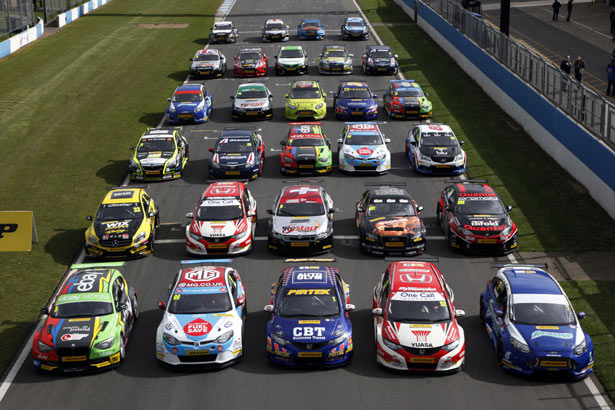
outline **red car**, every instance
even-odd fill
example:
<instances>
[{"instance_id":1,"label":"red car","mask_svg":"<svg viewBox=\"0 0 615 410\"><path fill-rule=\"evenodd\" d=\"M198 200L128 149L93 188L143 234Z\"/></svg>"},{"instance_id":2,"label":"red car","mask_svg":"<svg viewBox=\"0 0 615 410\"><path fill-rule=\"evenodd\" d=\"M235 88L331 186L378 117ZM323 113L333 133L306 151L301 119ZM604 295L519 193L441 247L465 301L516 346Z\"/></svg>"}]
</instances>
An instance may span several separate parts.
<instances>
[{"instance_id":1,"label":"red car","mask_svg":"<svg viewBox=\"0 0 615 410\"><path fill-rule=\"evenodd\" d=\"M257 205L255 200L245 184L241 182L215 182L208 186L197 204L195 212L186 214L192 221L186 228L186 251L191 254L198 255L225 254L241 254L249 252L252 248L254 233L257 221Z\"/></svg>"},{"instance_id":2,"label":"red car","mask_svg":"<svg viewBox=\"0 0 615 410\"><path fill-rule=\"evenodd\" d=\"M448 240L449 246L462 251L486 253L506 254L512 252L517 246L518 234L516 225L507 214L513 207L504 205L493 188L488 185L485 180L466 180L464 181L454 181L443 190L436 209L437 218Z\"/></svg>"},{"instance_id":3,"label":"red car","mask_svg":"<svg viewBox=\"0 0 615 410\"><path fill-rule=\"evenodd\" d=\"M429 262L415 261L401 261L391 263L374 289L373 300L373 314L377 360L383 366L399 370L448 372L458 371L463 367L465 356L465 340L463 328L457 323L456 317L465 316L465 311L454 309L454 294L435 265Z\"/></svg>"},{"instance_id":4,"label":"red car","mask_svg":"<svg viewBox=\"0 0 615 410\"><path fill-rule=\"evenodd\" d=\"M236 55L233 69L234 77L242 77L263 76L267 75L268 69L268 57L266 56L261 48L242 48L237 56Z\"/></svg>"}]
</instances>

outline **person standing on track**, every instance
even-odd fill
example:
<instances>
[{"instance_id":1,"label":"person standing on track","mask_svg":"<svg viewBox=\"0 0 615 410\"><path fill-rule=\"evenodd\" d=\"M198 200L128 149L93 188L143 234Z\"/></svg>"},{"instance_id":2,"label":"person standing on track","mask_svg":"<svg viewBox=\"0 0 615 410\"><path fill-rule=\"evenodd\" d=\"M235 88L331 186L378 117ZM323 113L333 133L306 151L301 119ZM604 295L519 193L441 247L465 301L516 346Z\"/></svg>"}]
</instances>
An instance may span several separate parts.
<instances>
[{"instance_id":1,"label":"person standing on track","mask_svg":"<svg viewBox=\"0 0 615 410\"><path fill-rule=\"evenodd\" d=\"M580 82L582 82L583 73L585 68L586 68L585 64L581 56L577 56L577 58L574 62L573 64L574 72L575 79Z\"/></svg>"},{"instance_id":2,"label":"person standing on track","mask_svg":"<svg viewBox=\"0 0 615 410\"><path fill-rule=\"evenodd\" d=\"M567 7L567 12L568 12L567 16L566 21L570 21L571 14L572 12L573 4L573 0L568 0Z\"/></svg>"},{"instance_id":3,"label":"person standing on track","mask_svg":"<svg viewBox=\"0 0 615 410\"><path fill-rule=\"evenodd\" d=\"M553 5L552 3L553 12L553 16L552 20L554 21L558 21L558 16L561 5L561 4L558 0L554 0Z\"/></svg>"},{"instance_id":4,"label":"person standing on track","mask_svg":"<svg viewBox=\"0 0 615 410\"><path fill-rule=\"evenodd\" d=\"M607 78L607 86L606 95L609 96L615 96L615 59L611 59L609 64L608 64L606 68Z\"/></svg>"}]
</instances>

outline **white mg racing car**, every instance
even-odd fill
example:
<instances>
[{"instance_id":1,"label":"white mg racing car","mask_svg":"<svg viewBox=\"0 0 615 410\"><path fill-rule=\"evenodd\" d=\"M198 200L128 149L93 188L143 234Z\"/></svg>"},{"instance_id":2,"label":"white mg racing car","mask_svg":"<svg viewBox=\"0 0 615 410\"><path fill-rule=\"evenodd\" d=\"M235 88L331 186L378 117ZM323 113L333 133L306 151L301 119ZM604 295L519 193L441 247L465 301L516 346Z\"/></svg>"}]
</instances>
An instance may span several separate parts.
<instances>
[{"instance_id":1,"label":"white mg racing car","mask_svg":"<svg viewBox=\"0 0 615 410\"><path fill-rule=\"evenodd\" d=\"M322 187L306 185L284 187L274 203L274 209L266 211L274 216L269 221L268 238L268 247L273 252L294 254L321 253L327 252L332 248L333 230L333 203L331 198Z\"/></svg>"},{"instance_id":2,"label":"white mg racing car","mask_svg":"<svg viewBox=\"0 0 615 410\"><path fill-rule=\"evenodd\" d=\"M199 50L195 53L194 57L190 59L191 63L189 70L191 77L210 77L214 76L219 77L223 76L227 69L227 64L226 57L217 49L208 49Z\"/></svg>"},{"instance_id":3,"label":"white mg racing car","mask_svg":"<svg viewBox=\"0 0 615 410\"><path fill-rule=\"evenodd\" d=\"M289 41L289 27L285 25L283 21L279 19L268 19L264 24L262 28L262 42L281 41Z\"/></svg>"},{"instance_id":4,"label":"white mg racing car","mask_svg":"<svg viewBox=\"0 0 615 410\"><path fill-rule=\"evenodd\" d=\"M245 288L237 271L230 267L208 266L201 266L181 269L169 287L168 299L158 303L159 308L166 310L157 330L156 341L156 357L161 364L175 368L201 365L222 367L230 364L242 356L244 325L246 314L246 297ZM204 261L191 261L187 263L199 263Z\"/></svg>"},{"instance_id":5,"label":"white mg racing car","mask_svg":"<svg viewBox=\"0 0 615 410\"><path fill-rule=\"evenodd\" d=\"M268 119L272 119L273 115L273 105L272 101L273 97L268 88L262 83L246 83L239 85L235 96L232 96L233 102L231 109L232 118L238 120L248 120L261 118Z\"/></svg>"},{"instance_id":6,"label":"white mg racing car","mask_svg":"<svg viewBox=\"0 0 615 410\"><path fill-rule=\"evenodd\" d=\"M346 123L341 136L338 140L339 170L342 172L360 172L385 173L391 171L391 155L386 145L391 140L385 139L376 123Z\"/></svg>"}]
</instances>

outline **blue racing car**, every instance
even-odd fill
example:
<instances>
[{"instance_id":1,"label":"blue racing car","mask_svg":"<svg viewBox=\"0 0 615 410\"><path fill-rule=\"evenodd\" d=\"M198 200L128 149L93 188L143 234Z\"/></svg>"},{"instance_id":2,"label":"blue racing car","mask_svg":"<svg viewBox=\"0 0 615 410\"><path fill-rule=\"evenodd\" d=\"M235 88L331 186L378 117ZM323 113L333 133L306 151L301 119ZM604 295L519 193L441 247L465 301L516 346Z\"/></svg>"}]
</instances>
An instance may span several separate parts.
<instances>
[{"instance_id":1,"label":"blue racing car","mask_svg":"<svg viewBox=\"0 0 615 410\"><path fill-rule=\"evenodd\" d=\"M297 28L297 34L299 40L313 39L320 40L324 40L325 36L325 26L321 23L319 19L302 19L300 23Z\"/></svg>"},{"instance_id":2,"label":"blue racing car","mask_svg":"<svg viewBox=\"0 0 615 410\"><path fill-rule=\"evenodd\" d=\"M358 17L347 17L341 27L341 36L343 40L354 39L364 40L368 40L369 36L368 28L365 22L362 18Z\"/></svg>"},{"instance_id":3,"label":"blue racing car","mask_svg":"<svg viewBox=\"0 0 615 410\"><path fill-rule=\"evenodd\" d=\"M208 120L212 110L212 97L202 84L186 84L177 87L172 98L168 98L169 105L166 111L167 119L168 123L177 123L186 121L198 123L209 121Z\"/></svg>"},{"instance_id":4,"label":"blue racing car","mask_svg":"<svg viewBox=\"0 0 615 410\"><path fill-rule=\"evenodd\" d=\"M209 179L228 178L241 178L254 179L260 176L265 157L265 148L262 137L255 129L227 129L222 132L214 147L208 150L214 154L209 161Z\"/></svg>"},{"instance_id":5,"label":"blue racing car","mask_svg":"<svg viewBox=\"0 0 615 410\"><path fill-rule=\"evenodd\" d=\"M366 82L341 82L336 93L334 95L334 99L335 115L337 119L344 119L351 120L355 119L368 120L376 119L378 113L378 109L376 100L377 96L371 92Z\"/></svg>"},{"instance_id":6,"label":"blue racing car","mask_svg":"<svg viewBox=\"0 0 615 410\"><path fill-rule=\"evenodd\" d=\"M590 336L582 330L578 320L586 317L583 311L575 315L573 307L562 289L555 279L539 266L535 265L507 264L501 266L493 280L488 281L486 291L480 295L480 318L495 349L502 367L507 370L525 375L542 374L560 374L577 379L587 376L594 368L593 344Z\"/></svg>"},{"instance_id":7,"label":"blue racing car","mask_svg":"<svg viewBox=\"0 0 615 410\"><path fill-rule=\"evenodd\" d=\"M349 285L344 282L336 268L316 266L296 266L285 269L277 282L272 285L270 305L265 306L265 311L273 313L267 325L267 356L273 363L288 365L320 365L331 366L345 364L353 357L352 327L349 312L356 308L349 303Z\"/></svg>"}]
</instances>

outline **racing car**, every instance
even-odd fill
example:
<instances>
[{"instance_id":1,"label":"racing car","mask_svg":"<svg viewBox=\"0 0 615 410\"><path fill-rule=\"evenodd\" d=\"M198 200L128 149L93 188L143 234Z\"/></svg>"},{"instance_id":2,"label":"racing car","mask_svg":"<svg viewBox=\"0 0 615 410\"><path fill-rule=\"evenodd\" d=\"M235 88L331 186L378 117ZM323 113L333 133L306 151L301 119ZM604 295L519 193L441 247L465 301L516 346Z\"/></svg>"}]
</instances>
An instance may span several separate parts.
<instances>
[{"instance_id":1,"label":"racing car","mask_svg":"<svg viewBox=\"0 0 615 410\"><path fill-rule=\"evenodd\" d=\"M136 147L131 147L131 149L136 151L129 165L130 180L147 180L151 179L156 180L166 180L180 178L189 160L189 145L186 139L180 132L181 128L173 128L164 127L160 128L149 128L140 138Z\"/></svg>"},{"instance_id":2,"label":"racing car","mask_svg":"<svg viewBox=\"0 0 615 410\"><path fill-rule=\"evenodd\" d=\"M281 41L289 41L289 27L285 25L283 21L279 19L269 19L263 24L262 31L262 42Z\"/></svg>"},{"instance_id":3,"label":"racing car","mask_svg":"<svg viewBox=\"0 0 615 410\"><path fill-rule=\"evenodd\" d=\"M255 179L261 175L265 157L265 147L261 134L253 129L225 129L221 134L213 148L208 149L214 154L209 161L209 179L228 178L236 178Z\"/></svg>"},{"instance_id":4,"label":"racing car","mask_svg":"<svg viewBox=\"0 0 615 410\"><path fill-rule=\"evenodd\" d=\"M327 112L326 94L317 81L296 81L291 84L289 93L285 95L286 102L285 105L285 119L294 121L306 119L321 120L326 118Z\"/></svg>"},{"instance_id":5,"label":"racing car","mask_svg":"<svg viewBox=\"0 0 615 410\"><path fill-rule=\"evenodd\" d=\"M347 120L358 119L371 120L376 118L378 113L377 99L377 95L371 92L366 82L341 82L334 96L335 115L337 119L349 119Z\"/></svg>"},{"instance_id":6,"label":"racing car","mask_svg":"<svg viewBox=\"0 0 615 410\"><path fill-rule=\"evenodd\" d=\"M353 54L349 54L344 45L326 45L318 56L319 66L319 73L324 74L352 74L353 69L352 62Z\"/></svg>"},{"instance_id":7,"label":"racing car","mask_svg":"<svg viewBox=\"0 0 615 410\"><path fill-rule=\"evenodd\" d=\"M241 48L239 53L235 58L235 62L233 68L234 77L262 76L266 76L268 71L268 59L261 48Z\"/></svg>"},{"instance_id":8,"label":"racing car","mask_svg":"<svg viewBox=\"0 0 615 410\"><path fill-rule=\"evenodd\" d=\"M359 236L359 245L361 250L367 253L378 255L386 255L409 256L423 253L426 246L426 228L420 216L423 207L418 205L405 188L392 186L381 186L367 189L361 196L356 205L355 214L355 221Z\"/></svg>"},{"instance_id":9,"label":"racing car","mask_svg":"<svg viewBox=\"0 0 615 410\"><path fill-rule=\"evenodd\" d=\"M238 33L237 29L232 21L221 21L215 23L212 27L209 36L209 43L235 43L238 37Z\"/></svg>"},{"instance_id":10,"label":"racing car","mask_svg":"<svg viewBox=\"0 0 615 410\"><path fill-rule=\"evenodd\" d=\"M453 292L436 266L432 263L419 261L398 261L390 264L381 277L373 292L373 318L376 348L376 358L378 364L391 369L430 372L454 372L462 369L465 362L465 340L464 331L455 318L465 316L465 311L455 309Z\"/></svg>"},{"instance_id":11,"label":"racing car","mask_svg":"<svg viewBox=\"0 0 615 410\"><path fill-rule=\"evenodd\" d=\"M389 80L388 88L383 97L384 108L390 118L428 118L432 116L432 104L427 98L428 94L423 92L420 86L413 80Z\"/></svg>"},{"instance_id":12,"label":"racing car","mask_svg":"<svg viewBox=\"0 0 615 410\"><path fill-rule=\"evenodd\" d=\"M271 286L271 302L263 309L271 314L271 318L267 325L267 357L275 364L295 366L311 365L332 366L348 363L351 359L353 354L352 327L349 313L356 308L350 302L350 287L341 277L338 269L321 266L295 266L283 270L279 280Z\"/></svg>"},{"instance_id":13,"label":"racing car","mask_svg":"<svg viewBox=\"0 0 615 410\"><path fill-rule=\"evenodd\" d=\"M391 141L384 137L376 123L346 123L338 142L339 171L343 173L346 172L356 172L385 173L391 171L391 156L390 152L386 146Z\"/></svg>"},{"instance_id":14,"label":"racing car","mask_svg":"<svg viewBox=\"0 0 615 410\"><path fill-rule=\"evenodd\" d=\"M342 40L356 39L363 40L369 40L369 31L367 26L363 18L359 17L347 17L341 26L341 34Z\"/></svg>"},{"instance_id":15,"label":"racing car","mask_svg":"<svg viewBox=\"0 0 615 410\"><path fill-rule=\"evenodd\" d=\"M66 278L60 286L60 290L49 308L43 308L40 312L46 316L40 328L35 332L32 344L32 355L33 365L39 370L52 373L69 373L95 371L113 368L121 364L125 358L126 346L138 316L137 295L133 288L129 286L121 272L116 268L124 266L123 262L72 265Z\"/></svg>"},{"instance_id":16,"label":"racing car","mask_svg":"<svg viewBox=\"0 0 615 410\"><path fill-rule=\"evenodd\" d=\"M244 254L251 251L253 244L253 238L257 220L257 203L245 184L241 182L214 182L208 186L197 203L195 211L185 215L191 221L186 227L186 250L189 254L198 255L225 254Z\"/></svg>"},{"instance_id":17,"label":"racing car","mask_svg":"<svg viewBox=\"0 0 615 410\"><path fill-rule=\"evenodd\" d=\"M227 69L227 64L225 56L218 50L207 48L208 49L199 50L195 53L194 57L190 59L191 63L189 71L192 78L199 77L212 77L210 76L222 77Z\"/></svg>"},{"instance_id":18,"label":"racing car","mask_svg":"<svg viewBox=\"0 0 615 410\"><path fill-rule=\"evenodd\" d=\"M262 83L246 83L239 85L235 96L231 96L233 103L231 109L232 118L238 120L243 119L247 120L254 119L273 119L273 105L272 101L273 97L268 88Z\"/></svg>"},{"instance_id":19,"label":"racing car","mask_svg":"<svg viewBox=\"0 0 615 410\"><path fill-rule=\"evenodd\" d=\"M501 367L511 372L528 376L537 374L561 375L577 379L584 378L593 371L594 360L592 339L581 327L578 319L582 319L586 316L584 312L575 313L574 309L562 288L554 278L546 272L546 265L505 264L496 266L500 268L494 278L488 281L486 289L480 296L480 319L495 350Z\"/></svg>"},{"instance_id":20,"label":"racing car","mask_svg":"<svg viewBox=\"0 0 615 410\"><path fill-rule=\"evenodd\" d=\"M282 146L282 151L280 155L280 169L282 174L328 174L332 172L332 153L330 147L330 142L322 130L320 122L313 122L311 123L291 123L291 127L286 138L280 142Z\"/></svg>"},{"instance_id":21,"label":"racing car","mask_svg":"<svg viewBox=\"0 0 615 410\"><path fill-rule=\"evenodd\" d=\"M444 187L436 209L437 219L444 232L450 247L463 251L485 253L508 254L517 247L518 233L516 224L512 221L508 214L512 206L505 207L494 189L488 185L486 180L466 180L462 181L447 181L451 184Z\"/></svg>"},{"instance_id":22,"label":"racing car","mask_svg":"<svg viewBox=\"0 0 615 410\"><path fill-rule=\"evenodd\" d=\"M445 174L458 175L464 173L466 169L466 153L461 147L465 141L458 141L452 129L448 125L431 123L418 125L409 131L408 136L405 142L405 150L406 156L410 161L411 165L416 172L428 174Z\"/></svg>"},{"instance_id":23,"label":"racing car","mask_svg":"<svg viewBox=\"0 0 615 410\"><path fill-rule=\"evenodd\" d=\"M372 46L367 46L363 52L361 65L365 74L374 74L378 73L395 75L398 71L398 60L397 62L398 55L393 54L389 46L383 45L374 45Z\"/></svg>"},{"instance_id":24,"label":"racing car","mask_svg":"<svg viewBox=\"0 0 615 410\"><path fill-rule=\"evenodd\" d=\"M174 368L187 368L199 366L216 367L223 367L231 364L243 356L244 330L246 315L246 294L245 287L237 271L231 267L209 266L195 266L181 269L170 284L167 300L159 302L158 306L165 311L156 333L156 359L163 365Z\"/></svg>"},{"instance_id":25,"label":"racing car","mask_svg":"<svg viewBox=\"0 0 615 410\"><path fill-rule=\"evenodd\" d=\"M268 233L268 247L272 252L300 254L313 253L325 253L333 248L333 201L329 195L322 187L310 185L285 186L275 200L273 208L266 211L273 217L269 220Z\"/></svg>"},{"instance_id":26,"label":"racing car","mask_svg":"<svg viewBox=\"0 0 615 410\"><path fill-rule=\"evenodd\" d=\"M276 75L294 74L292 73L303 74L307 74L309 70L308 65L308 56L302 46L282 46L275 57L276 61L275 68Z\"/></svg>"},{"instance_id":27,"label":"racing car","mask_svg":"<svg viewBox=\"0 0 615 410\"><path fill-rule=\"evenodd\" d=\"M160 224L159 211L154 201L141 186L119 187L109 188L94 217L90 216L85 217L91 223L85 232L85 255L92 258L102 257L115 258L135 257L146 255L153 252L155 236Z\"/></svg>"},{"instance_id":28,"label":"racing car","mask_svg":"<svg viewBox=\"0 0 615 410\"><path fill-rule=\"evenodd\" d=\"M321 24L320 19L302 19L300 23L297 28L297 34L299 40L305 40L309 39L324 40L326 33L324 24Z\"/></svg>"},{"instance_id":29,"label":"racing car","mask_svg":"<svg viewBox=\"0 0 615 410\"><path fill-rule=\"evenodd\" d=\"M212 97L202 84L185 84L177 87L172 98L168 98L169 105L166 111L167 122L174 124L181 122L188 121L196 123L200 123L208 121L212 111L213 103Z\"/></svg>"}]
</instances>

